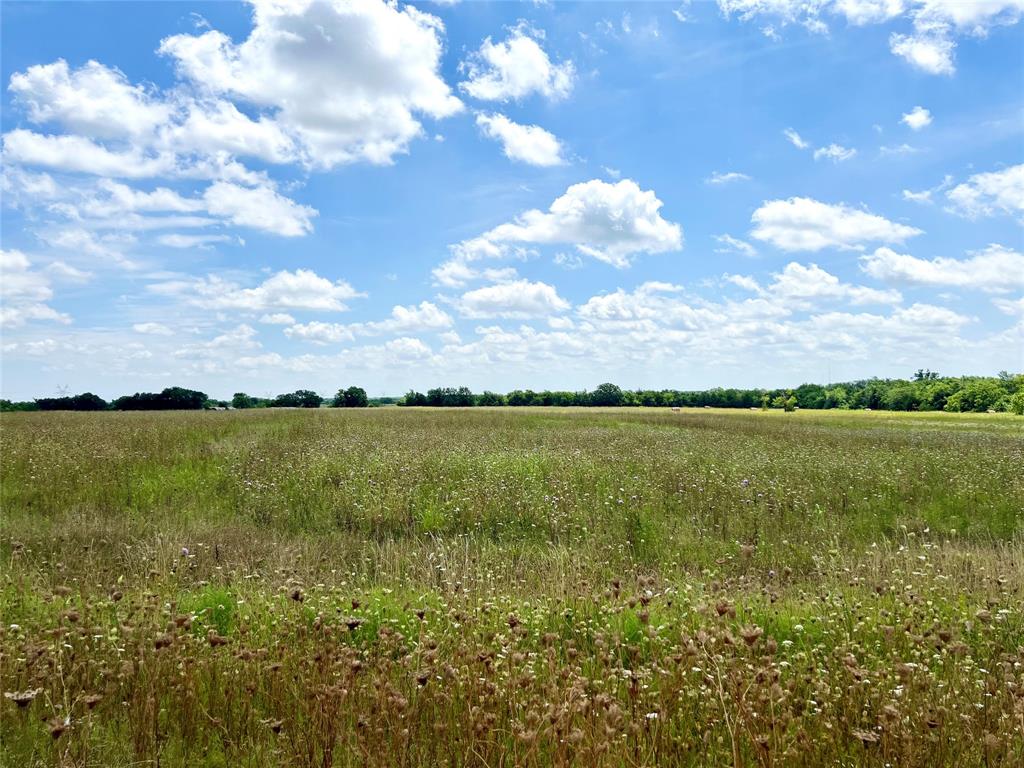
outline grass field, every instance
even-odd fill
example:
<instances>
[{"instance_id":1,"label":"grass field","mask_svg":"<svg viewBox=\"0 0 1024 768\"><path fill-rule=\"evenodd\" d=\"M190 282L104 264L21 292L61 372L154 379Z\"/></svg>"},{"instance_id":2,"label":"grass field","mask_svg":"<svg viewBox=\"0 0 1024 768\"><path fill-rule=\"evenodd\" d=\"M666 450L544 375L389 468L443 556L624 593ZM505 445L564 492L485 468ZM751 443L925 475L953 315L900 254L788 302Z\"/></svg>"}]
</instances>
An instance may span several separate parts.
<instances>
[{"instance_id":1,"label":"grass field","mask_svg":"<svg viewBox=\"0 0 1024 768\"><path fill-rule=\"evenodd\" d=\"M522 409L479 408L2 415L1 633L0 764L15 766L400 766L445 765L1020 766L1024 755L1024 418L998 414Z\"/></svg>"}]
</instances>

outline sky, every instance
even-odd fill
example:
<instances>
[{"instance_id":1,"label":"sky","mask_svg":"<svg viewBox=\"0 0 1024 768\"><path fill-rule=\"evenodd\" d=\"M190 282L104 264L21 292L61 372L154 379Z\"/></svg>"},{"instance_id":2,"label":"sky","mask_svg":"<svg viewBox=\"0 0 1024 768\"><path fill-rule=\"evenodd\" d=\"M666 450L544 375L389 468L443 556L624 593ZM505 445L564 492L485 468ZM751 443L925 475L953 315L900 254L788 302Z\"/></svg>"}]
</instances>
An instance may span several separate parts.
<instances>
[{"instance_id":1,"label":"sky","mask_svg":"<svg viewBox=\"0 0 1024 768\"><path fill-rule=\"evenodd\" d=\"M181 385L224 398L239 390L263 397L304 387L328 394L354 383L379 396L450 385L492 390L592 388L607 380L629 388L781 387L872 377L908 377L920 367L955 376L1024 368L1024 0L730 0L660 3L259 1L249 4L185 2L17 3L0 4L2 103L0 304L3 398L22 399L89 390L105 397Z\"/></svg>"}]
</instances>

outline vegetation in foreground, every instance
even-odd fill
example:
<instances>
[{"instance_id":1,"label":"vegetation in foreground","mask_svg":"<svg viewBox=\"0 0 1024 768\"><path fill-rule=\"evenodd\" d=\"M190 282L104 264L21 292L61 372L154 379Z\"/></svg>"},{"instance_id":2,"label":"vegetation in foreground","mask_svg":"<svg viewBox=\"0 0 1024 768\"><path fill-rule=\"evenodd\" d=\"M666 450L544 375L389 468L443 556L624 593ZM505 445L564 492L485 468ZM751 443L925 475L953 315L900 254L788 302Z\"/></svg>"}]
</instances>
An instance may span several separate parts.
<instances>
[{"instance_id":1,"label":"vegetation in foreground","mask_svg":"<svg viewBox=\"0 0 1024 768\"><path fill-rule=\"evenodd\" d=\"M1024 620L1021 616L1024 436L1018 419L1007 415L521 409L466 411L390 410L189 413L5 414L2 418L2 532L0 763L15 765L608 765L1019 765L1024 758Z\"/></svg>"}]
</instances>

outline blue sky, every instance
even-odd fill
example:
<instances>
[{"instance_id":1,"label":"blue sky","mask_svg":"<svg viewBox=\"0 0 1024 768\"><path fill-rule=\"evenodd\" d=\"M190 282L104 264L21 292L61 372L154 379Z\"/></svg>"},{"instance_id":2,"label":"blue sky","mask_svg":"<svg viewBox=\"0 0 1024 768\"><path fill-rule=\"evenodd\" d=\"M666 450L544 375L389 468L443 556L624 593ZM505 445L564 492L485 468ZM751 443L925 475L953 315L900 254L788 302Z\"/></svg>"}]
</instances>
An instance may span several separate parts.
<instances>
[{"instance_id":1,"label":"blue sky","mask_svg":"<svg viewBox=\"0 0 1024 768\"><path fill-rule=\"evenodd\" d=\"M258 395L306 387L327 393L356 382L376 395L462 383L481 389L592 387L607 379L629 387L777 386L875 376L907 376L922 366L953 375L1024 369L1024 1L866 0L724 0L701 3L64 3L3 3L2 392L13 399L89 389L105 396L180 384L225 397L240 389Z\"/></svg>"}]
</instances>

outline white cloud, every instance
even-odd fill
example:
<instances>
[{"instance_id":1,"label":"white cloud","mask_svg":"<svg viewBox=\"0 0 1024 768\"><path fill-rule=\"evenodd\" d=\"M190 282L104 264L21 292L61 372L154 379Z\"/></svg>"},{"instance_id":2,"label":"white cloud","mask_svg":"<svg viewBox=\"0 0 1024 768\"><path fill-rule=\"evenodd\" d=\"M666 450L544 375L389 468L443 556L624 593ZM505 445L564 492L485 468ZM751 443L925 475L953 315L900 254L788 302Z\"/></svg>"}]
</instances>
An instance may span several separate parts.
<instances>
[{"instance_id":1,"label":"white cloud","mask_svg":"<svg viewBox=\"0 0 1024 768\"><path fill-rule=\"evenodd\" d=\"M149 285L149 290L157 294L182 298L198 306L211 309L231 309L257 312L278 309L339 312L348 310L347 301L365 296L343 280L332 282L310 270L298 269L294 272L279 271L254 288L243 288L234 283L211 275L204 279L156 283Z\"/></svg>"},{"instance_id":2,"label":"white cloud","mask_svg":"<svg viewBox=\"0 0 1024 768\"><path fill-rule=\"evenodd\" d=\"M290 237L300 236L312 231L312 218L318 214L314 208L298 204L269 187L244 187L219 180L207 188L203 195L207 208L211 214L226 218L236 225L259 229Z\"/></svg>"},{"instance_id":3,"label":"white cloud","mask_svg":"<svg viewBox=\"0 0 1024 768\"><path fill-rule=\"evenodd\" d=\"M892 53L903 58L914 67L929 74L940 75L952 75L955 71L953 60L953 53L956 46L955 42L943 34L924 32L923 33L905 34L893 33L890 38L890 49Z\"/></svg>"},{"instance_id":4,"label":"white cloud","mask_svg":"<svg viewBox=\"0 0 1024 768\"><path fill-rule=\"evenodd\" d=\"M993 304L1002 312L1009 315L1016 315L1024 318L1024 295L1017 299L1007 299L997 298L993 299Z\"/></svg>"},{"instance_id":5,"label":"white cloud","mask_svg":"<svg viewBox=\"0 0 1024 768\"><path fill-rule=\"evenodd\" d=\"M284 329L284 333L287 337L320 344L335 343L354 340L354 335L345 324L327 323L320 321L312 321L304 324L297 324Z\"/></svg>"},{"instance_id":6,"label":"white cloud","mask_svg":"<svg viewBox=\"0 0 1024 768\"><path fill-rule=\"evenodd\" d=\"M448 313L429 301L423 301L418 305L393 307L390 317L384 320L364 323L340 324L327 323L316 321L304 324L296 324L284 330L287 336L317 343L329 343L354 340L358 336L436 331L446 330L452 327L454 321Z\"/></svg>"},{"instance_id":7,"label":"white cloud","mask_svg":"<svg viewBox=\"0 0 1024 768\"><path fill-rule=\"evenodd\" d=\"M739 181L748 181L752 178L746 174L738 172L721 172L715 171L704 182L708 184L719 185Z\"/></svg>"},{"instance_id":8,"label":"white cloud","mask_svg":"<svg viewBox=\"0 0 1024 768\"><path fill-rule=\"evenodd\" d=\"M160 235L157 239L158 243L169 247L185 249L194 248L208 248L215 243L226 242L230 242L235 239L226 235L197 235L175 234Z\"/></svg>"},{"instance_id":9,"label":"white cloud","mask_svg":"<svg viewBox=\"0 0 1024 768\"><path fill-rule=\"evenodd\" d=\"M900 15L904 12L907 4L906 0L835 0L835 11L845 16L848 22L855 26L885 22Z\"/></svg>"},{"instance_id":10,"label":"white cloud","mask_svg":"<svg viewBox=\"0 0 1024 768\"><path fill-rule=\"evenodd\" d=\"M122 151L113 151L87 138L73 135L50 136L19 128L3 135L3 155L5 162L44 167L103 176L130 178L152 178L172 173L175 167L174 158L171 154L152 155L135 148Z\"/></svg>"},{"instance_id":11,"label":"white cloud","mask_svg":"<svg viewBox=\"0 0 1024 768\"><path fill-rule=\"evenodd\" d=\"M70 323L70 317L52 308L48 303L54 295L48 278L44 273L33 269L29 258L20 250L0 249L0 328L15 328L37 320Z\"/></svg>"},{"instance_id":12,"label":"white cloud","mask_svg":"<svg viewBox=\"0 0 1024 768\"><path fill-rule=\"evenodd\" d=\"M910 18L913 28L909 34L893 33L890 37L890 49L892 53L905 59L914 67L931 74L952 74L955 70L953 59L957 35L984 37L993 26L1016 24L1024 11L1024 0L717 0L724 16L737 15L743 22L767 17L775 22L762 28L766 35L776 40L780 37L775 26L784 27L791 24L798 24L815 33L828 33L828 24L822 19L827 15L844 17L849 24L856 26L885 23L901 17Z\"/></svg>"},{"instance_id":13,"label":"white cloud","mask_svg":"<svg viewBox=\"0 0 1024 768\"><path fill-rule=\"evenodd\" d=\"M259 322L263 324L284 325L292 325L296 323L295 319L292 315L285 313L272 313L263 315L259 318Z\"/></svg>"},{"instance_id":14,"label":"white cloud","mask_svg":"<svg viewBox=\"0 0 1024 768\"><path fill-rule=\"evenodd\" d=\"M471 318L519 318L542 317L570 309L570 304L559 296L555 288L549 284L524 280L487 286L464 293L454 304L463 316Z\"/></svg>"},{"instance_id":15,"label":"white cloud","mask_svg":"<svg viewBox=\"0 0 1024 768\"><path fill-rule=\"evenodd\" d=\"M254 8L252 33L239 45L215 29L199 35L176 35L161 41L160 52L175 58L179 73L204 91L227 95L272 111L274 121L301 146L308 164L324 168L362 160L386 165L423 131L417 115L444 119L463 108L440 74L444 26L438 18L409 5L402 6L370 0L353 0L343 3L257 3Z\"/></svg>"},{"instance_id":16,"label":"white cloud","mask_svg":"<svg viewBox=\"0 0 1024 768\"><path fill-rule=\"evenodd\" d=\"M241 351L260 348L261 344L256 340L257 330L246 324L239 324L233 328L207 341L186 345L174 351L174 357L181 359L205 359L209 358L222 359L230 353L237 353Z\"/></svg>"},{"instance_id":17,"label":"white cloud","mask_svg":"<svg viewBox=\"0 0 1024 768\"><path fill-rule=\"evenodd\" d=\"M932 195L937 192L947 189L953 184L953 177L947 174L939 184L931 188L916 192L905 188L902 192L902 196L904 200L921 204L932 204Z\"/></svg>"},{"instance_id":18,"label":"white cloud","mask_svg":"<svg viewBox=\"0 0 1024 768\"><path fill-rule=\"evenodd\" d=\"M752 236L787 251L818 251L824 248L857 249L870 242L900 243L910 237L921 234L921 230L894 222L877 215L841 204L829 204L808 198L795 197L784 200L772 200L766 202L752 214Z\"/></svg>"},{"instance_id":19,"label":"white cloud","mask_svg":"<svg viewBox=\"0 0 1024 768\"><path fill-rule=\"evenodd\" d=\"M546 167L564 164L562 143L552 134L537 125L522 125L512 121L502 114L489 114L479 113L476 118L476 122L486 136L501 142L506 157L532 165Z\"/></svg>"},{"instance_id":20,"label":"white cloud","mask_svg":"<svg viewBox=\"0 0 1024 768\"><path fill-rule=\"evenodd\" d=\"M596 179L570 186L565 193L554 201L546 213L536 209L524 212L512 222L497 226L479 238L486 245L499 248L508 244L571 244L581 253L621 268L627 266L635 255L643 253L652 254L682 249L683 239L681 227L662 218L660 214L662 203L651 190L642 190L634 181L626 179L613 184Z\"/></svg>"},{"instance_id":21,"label":"white cloud","mask_svg":"<svg viewBox=\"0 0 1024 768\"><path fill-rule=\"evenodd\" d=\"M550 100L565 98L571 92L575 78L575 67L571 60L554 65L540 44L544 34L523 23L511 29L506 41L495 44L489 36L476 51L461 66L469 78L458 85L467 94L480 100L499 101L520 100L536 92Z\"/></svg>"},{"instance_id":22,"label":"white cloud","mask_svg":"<svg viewBox=\"0 0 1024 768\"><path fill-rule=\"evenodd\" d=\"M256 120L251 119L229 101L218 99L190 100L183 110L185 116L181 122L166 126L161 133L161 142L178 152L198 152L210 155L225 152L235 155L255 157L274 164L288 163L303 160L302 155L294 139L272 118L262 115Z\"/></svg>"},{"instance_id":23,"label":"white cloud","mask_svg":"<svg viewBox=\"0 0 1024 768\"><path fill-rule=\"evenodd\" d=\"M357 332L365 334L398 333L406 333L443 330L449 328L454 324L450 315L436 305L428 301L422 301L419 305L401 306L395 306L392 310L391 317L385 320L366 323L357 326Z\"/></svg>"},{"instance_id":24,"label":"white cloud","mask_svg":"<svg viewBox=\"0 0 1024 768\"><path fill-rule=\"evenodd\" d=\"M871 276L887 282L1000 292L1024 289L1024 254L998 245L991 245L984 250L975 252L965 259L957 259L941 257L929 260L898 253L888 248L883 247L861 258L861 268Z\"/></svg>"},{"instance_id":25,"label":"white cloud","mask_svg":"<svg viewBox=\"0 0 1024 768\"><path fill-rule=\"evenodd\" d=\"M720 246L714 249L716 253L735 253L750 258L757 256L757 250L753 245L745 241L731 236L727 234L713 236L715 240Z\"/></svg>"},{"instance_id":26,"label":"white cloud","mask_svg":"<svg viewBox=\"0 0 1024 768\"><path fill-rule=\"evenodd\" d=\"M784 136L789 140L791 144L801 150L809 148L811 144L806 141L792 128L788 128L783 131Z\"/></svg>"},{"instance_id":27,"label":"white cloud","mask_svg":"<svg viewBox=\"0 0 1024 768\"><path fill-rule=\"evenodd\" d=\"M898 291L888 290L880 290L843 283L835 276L813 263L805 265L790 261L781 272L774 275L774 281L768 288L766 292L782 299L800 301L826 299L844 299L855 305L866 304L897 304L903 299Z\"/></svg>"},{"instance_id":28,"label":"white cloud","mask_svg":"<svg viewBox=\"0 0 1024 768\"><path fill-rule=\"evenodd\" d=\"M928 189L916 192L906 189L902 190L902 191L902 196L904 200L911 202L919 203L923 204L927 203L931 203L931 196L934 190Z\"/></svg>"},{"instance_id":29,"label":"white cloud","mask_svg":"<svg viewBox=\"0 0 1024 768\"><path fill-rule=\"evenodd\" d=\"M987 217L1001 212L1012 215L1024 215L1024 163L998 171L976 174L947 192L946 196L951 204L950 210L961 215L971 218Z\"/></svg>"},{"instance_id":30,"label":"white cloud","mask_svg":"<svg viewBox=\"0 0 1024 768\"><path fill-rule=\"evenodd\" d=\"M837 163L845 161L854 157L857 153L856 149L850 149L834 143L826 147L822 147L815 150L813 156L815 160L825 158Z\"/></svg>"},{"instance_id":31,"label":"white cloud","mask_svg":"<svg viewBox=\"0 0 1024 768\"><path fill-rule=\"evenodd\" d=\"M46 270L58 278L64 280L81 283L87 282L93 278L93 273L79 269L69 264L62 260L56 260L47 265Z\"/></svg>"},{"instance_id":32,"label":"white cloud","mask_svg":"<svg viewBox=\"0 0 1024 768\"><path fill-rule=\"evenodd\" d=\"M155 322L134 323L132 327L134 331L141 334L167 336L175 334L169 327L161 323Z\"/></svg>"},{"instance_id":33,"label":"white cloud","mask_svg":"<svg viewBox=\"0 0 1024 768\"><path fill-rule=\"evenodd\" d=\"M900 122L906 125L914 131L918 131L930 125L933 121L932 115L928 109L920 106L916 106L908 113L904 113Z\"/></svg>"},{"instance_id":34,"label":"white cloud","mask_svg":"<svg viewBox=\"0 0 1024 768\"><path fill-rule=\"evenodd\" d=\"M131 85L123 73L92 60L73 72L62 58L50 64L31 66L23 72L15 72L10 79L9 90L17 101L26 108L29 120L36 124L57 123L74 133L101 139L152 136L158 128L170 119L172 108L139 85Z\"/></svg>"}]
</instances>

